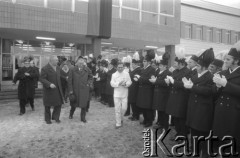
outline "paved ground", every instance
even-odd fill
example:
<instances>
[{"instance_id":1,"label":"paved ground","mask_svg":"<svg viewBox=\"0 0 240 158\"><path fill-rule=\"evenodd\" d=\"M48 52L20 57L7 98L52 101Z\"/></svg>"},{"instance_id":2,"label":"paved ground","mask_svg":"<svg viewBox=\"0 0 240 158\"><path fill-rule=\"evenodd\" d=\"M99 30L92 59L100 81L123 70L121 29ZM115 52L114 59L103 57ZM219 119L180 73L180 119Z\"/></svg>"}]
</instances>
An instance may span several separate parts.
<instances>
[{"instance_id":1,"label":"paved ground","mask_svg":"<svg viewBox=\"0 0 240 158\"><path fill-rule=\"evenodd\" d=\"M138 158L142 157L143 147L143 132L144 128L137 122L133 122L125 118L123 127L119 129L115 129L115 125L114 108L109 108L95 101L91 101L91 105L90 110L86 117L88 122L85 124L80 122L80 109L76 110L73 120L68 120L69 110L70 108L68 104L63 105L60 119L61 123L60 124L54 123L50 125L45 124L43 117L43 107L41 99L36 99L35 102L36 110L32 112L29 107L27 107L26 114L22 116L18 116L19 111L18 102L17 100L0 102L0 158L96 158ZM159 157L165 157L162 152L158 152Z\"/></svg>"}]
</instances>

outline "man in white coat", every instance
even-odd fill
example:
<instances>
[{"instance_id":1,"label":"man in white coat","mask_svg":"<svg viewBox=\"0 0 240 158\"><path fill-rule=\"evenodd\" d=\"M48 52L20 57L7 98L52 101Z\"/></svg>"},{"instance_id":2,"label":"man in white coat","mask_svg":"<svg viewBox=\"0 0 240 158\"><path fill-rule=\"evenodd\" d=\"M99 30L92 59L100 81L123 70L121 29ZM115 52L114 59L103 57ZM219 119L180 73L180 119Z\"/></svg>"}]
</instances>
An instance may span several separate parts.
<instances>
[{"instance_id":1,"label":"man in white coat","mask_svg":"<svg viewBox=\"0 0 240 158\"><path fill-rule=\"evenodd\" d=\"M125 112L127 108L128 89L128 88L132 83L130 76L128 72L124 71L124 67L123 63L119 62L118 65L117 70L112 76L111 82L110 83L111 85L114 89L114 99L115 109L116 125L116 129L120 128L122 125L123 115Z\"/></svg>"}]
</instances>

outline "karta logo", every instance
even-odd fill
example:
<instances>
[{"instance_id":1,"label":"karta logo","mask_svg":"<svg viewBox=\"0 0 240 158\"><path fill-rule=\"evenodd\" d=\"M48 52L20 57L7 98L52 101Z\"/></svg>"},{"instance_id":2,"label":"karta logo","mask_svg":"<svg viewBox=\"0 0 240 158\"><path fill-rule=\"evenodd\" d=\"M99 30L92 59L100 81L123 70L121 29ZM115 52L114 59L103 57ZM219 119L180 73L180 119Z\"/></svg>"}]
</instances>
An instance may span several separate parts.
<instances>
[{"instance_id":1,"label":"karta logo","mask_svg":"<svg viewBox=\"0 0 240 158\"><path fill-rule=\"evenodd\" d=\"M228 157L229 156L238 156L239 154L236 150L236 140L231 136L225 136L221 139L220 139L216 136L214 136L212 131L210 131L208 136L207 137L201 136L194 136L191 138L193 143L190 151L189 140L187 137L183 136L177 136L175 139L176 142L181 142L177 144L172 146L171 148L167 147L164 141L167 135L170 133L171 129L165 130L164 129L158 137L158 131L162 129L146 129L143 131L144 137L143 135L144 143L144 150L142 153L144 157L158 157L158 150L159 150L169 157L174 157L172 156L180 157L184 156L199 157L200 155L199 143L206 141L207 143L208 156L215 157L219 155ZM213 142L220 144L222 144L218 146L218 151L214 151L213 148Z\"/></svg>"}]
</instances>

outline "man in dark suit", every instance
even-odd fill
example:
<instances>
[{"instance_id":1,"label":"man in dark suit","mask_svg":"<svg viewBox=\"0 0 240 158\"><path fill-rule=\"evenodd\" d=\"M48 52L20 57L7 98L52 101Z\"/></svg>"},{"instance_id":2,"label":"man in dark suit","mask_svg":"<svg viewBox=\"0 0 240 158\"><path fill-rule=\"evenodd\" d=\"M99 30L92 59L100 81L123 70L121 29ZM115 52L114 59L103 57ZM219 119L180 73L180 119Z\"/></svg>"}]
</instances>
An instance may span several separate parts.
<instances>
[{"instance_id":1,"label":"man in dark suit","mask_svg":"<svg viewBox=\"0 0 240 158\"><path fill-rule=\"evenodd\" d=\"M145 126L143 127L148 127L152 126L152 123L154 119L154 111L152 110L152 106L153 88L154 88L152 83L149 80L151 77L155 75L155 70L151 65L151 60L155 58L155 54L154 50L147 50L147 53L143 61L144 68L142 69L141 74L142 75L135 75L134 80L139 82L138 92L137 99L137 106L142 109L141 110L143 113L144 121L141 123Z\"/></svg>"},{"instance_id":2,"label":"man in dark suit","mask_svg":"<svg viewBox=\"0 0 240 158\"><path fill-rule=\"evenodd\" d=\"M238 50L236 48L232 48L226 56L224 62L225 65L228 69L221 72L220 74L214 75L213 80L218 90L219 96L215 103L214 119L213 124L213 133L221 139L223 137L227 135L232 137L235 138L237 146L237 152L240 153L240 128L239 124L240 118L240 50L236 51Z\"/></svg>"},{"instance_id":3,"label":"man in dark suit","mask_svg":"<svg viewBox=\"0 0 240 158\"><path fill-rule=\"evenodd\" d=\"M114 107L113 94L114 90L112 86L110 84L112 76L112 74L116 72L117 70L116 68L118 64L118 59L112 59L109 65L109 69L107 73L107 79L105 91L108 105L110 106L108 107Z\"/></svg>"},{"instance_id":4,"label":"man in dark suit","mask_svg":"<svg viewBox=\"0 0 240 158\"><path fill-rule=\"evenodd\" d=\"M29 101L33 112L34 110L34 101L33 103L35 92L35 80L34 80L38 75L38 73L31 67L30 66L30 60L27 56L24 60L24 67L20 68L19 69L14 78L13 83L14 85L19 79L18 90L18 96L20 108L20 112L19 115L23 115L25 112L25 106Z\"/></svg>"},{"instance_id":5,"label":"man in dark suit","mask_svg":"<svg viewBox=\"0 0 240 158\"><path fill-rule=\"evenodd\" d=\"M134 121L139 120L140 111L136 104L137 101L138 87L139 86L137 81L134 80L134 76L136 75L140 75L141 74L141 70L142 70L140 66L139 65L139 56L138 59L134 59L134 56L132 60L132 65L133 69L129 74L132 81L132 83L130 87L129 86L128 103L130 107L131 105L132 112L132 116L129 117L130 120ZM129 109L130 111L130 108Z\"/></svg>"},{"instance_id":6,"label":"man in dark suit","mask_svg":"<svg viewBox=\"0 0 240 158\"><path fill-rule=\"evenodd\" d=\"M188 66L187 66L191 71L192 74L190 75L193 76L197 74L197 68L196 70L198 58L196 55L192 55L188 62Z\"/></svg>"},{"instance_id":7,"label":"man in dark suit","mask_svg":"<svg viewBox=\"0 0 240 158\"><path fill-rule=\"evenodd\" d=\"M57 56L50 56L50 59L48 64L41 69L40 81L43 85L43 103L45 107L45 120L47 124L51 124L51 107L54 107L52 115L52 120L54 120L58 123L60 123L59 116L60 118L61 107L63 103L63 94L61 85L60 74L60 69L58 65L58 60Z\"/></svg>"},{"instance_id":8,"label":"man in dark suit","mask_svg":"<svg viewBox=\"0 0 240 158\"><path fill-rule=\"evenodd\" d=\"M190 95L189 95L187 115L186 124L191 129L192 147L197 145L198 144L193 144L193 141L194 137L198 137L203 136L207 137L212 127L213 116L214 112L213 95L214 92L212 86L213 88L212 74L208 70L208 68L210 64L214 59L214 53L211 48L206 51L205 51L198 57L197 68L196 68L198 73L193 76L192 76L191 80L187 80L185 77L183 80L184 86L185 88L190 90ZM205 141L199 144L199 151L202 152L202 158L206 158L208 157L207 148L207 142Z\"/></svg>"}]
</instances>

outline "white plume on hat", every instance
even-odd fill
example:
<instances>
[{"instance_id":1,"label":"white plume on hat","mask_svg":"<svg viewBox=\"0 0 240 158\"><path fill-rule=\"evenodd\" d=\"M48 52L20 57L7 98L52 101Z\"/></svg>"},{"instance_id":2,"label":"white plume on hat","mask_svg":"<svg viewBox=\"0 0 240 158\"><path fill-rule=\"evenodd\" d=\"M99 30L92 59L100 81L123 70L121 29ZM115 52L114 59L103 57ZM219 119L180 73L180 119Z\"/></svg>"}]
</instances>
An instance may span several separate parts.
<instances>
[{"instance_id":1,"label":"white plume on hat","mask_svg":"<svg viewBox=\"0 0 240 158\"><path fill-rule=\"evenodd\" d=\"M132 62L132 58L129 54L127 57L123 57L123 58L122 62L125 63L131 63Z\"/></svg>"},{"instance_id":2,"label":"white plume on hat","mask_svg":"<svg viewBox=\"0 0 240 158\"><path fill-rule=\"evenodd\" d=\"M240 40L234 44L234 48L236 48L238 52L239 50L240 52Z\"/></svg>"},{"instance_id":3,"label":"white plume on hat","mask_svg":"<svg viewBox=\"0 0 240 158\"><path fill-rule=\"evenodd\" d=\"M84 56L83 58L88 59L88 56Z\"/></svg>"},{"instance_id":4,"label":"white plume on hat","mask_svg":"<svg viewBox=\"0 0 240 158\"><path fill-rule=\"evenodd\" d=\"M180 59L184 59L185 57L185 48L183 47L179 47L175 52L177 58Z\"/></svg>"},{"instance_id":5,"label":"white plume on hat","mask_svg":"<svg viewBox=\"0 0 240 158\"><path fill-rule=\"evenodd\" d=\"M136 51L133 55L132 59L136 60L137 61L141 60L140 59L139 53Z\"/></svg>"},{"instance_id":6,"label":"white plume on hat","mask_svg":"<svg viewBox=\"0 0 240 158\"><path fill-rule=\"evenodd\" d=\"M198 53L194 54L198 57L205 51L208 49L202 49L196 52Z\"/></svg>"},{"instance_id":7,"label":"white plume on hat","mask_svg":"<svg viewBox=\"0 0 240 158\"><path fill-rule=\"evenodd\" d=\"M93 58L93 54L89 54L89 57L92 58Z\"/></svg>"},{"instance_id":8,"label":"white plume on hat","mask_svg":"<svg viewBox=\"0 0 240 158\"><path fill-rule=\"evenodd\" d=\"M215 58L220 60L224 60L225 56L228 54L229 50L227 48L226 50L222 50L222 51L216 53Z\"/></svg>"},{"instance_id":9,"label":"white plume on hat","mask_svg":"<svg viewBox=\"0 0 240 158\"><path fill-rule=\"evenodd\" d=\"M155 55L155 59L153 59L157 62L155 63L160 63L160 61L162 58L162 57L157 55L156 53Z\"/></svg>"}]
</instances>

